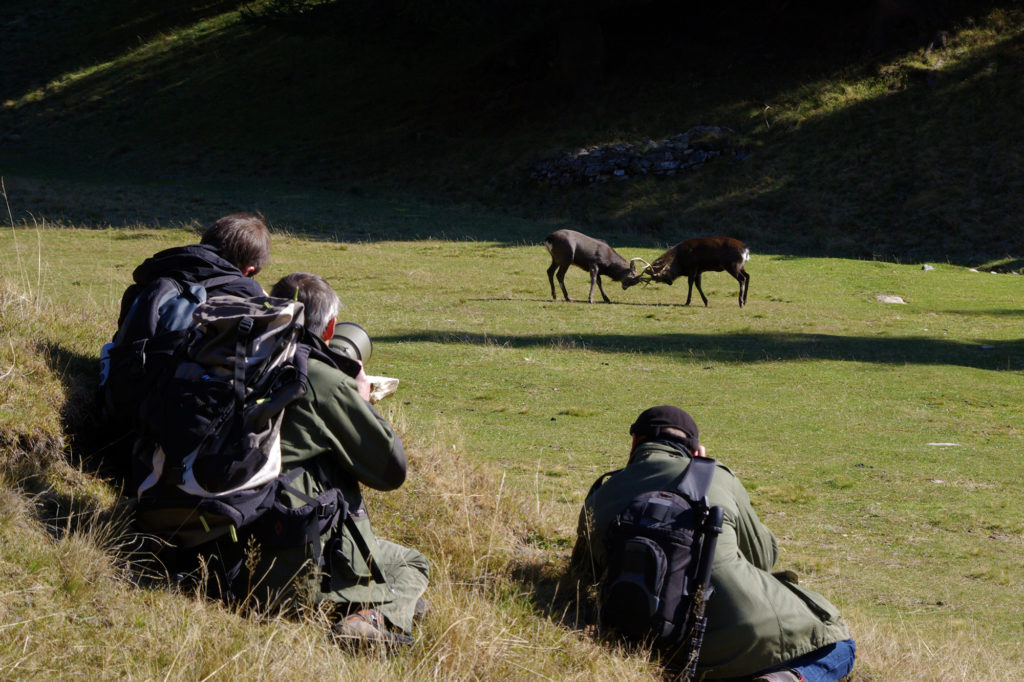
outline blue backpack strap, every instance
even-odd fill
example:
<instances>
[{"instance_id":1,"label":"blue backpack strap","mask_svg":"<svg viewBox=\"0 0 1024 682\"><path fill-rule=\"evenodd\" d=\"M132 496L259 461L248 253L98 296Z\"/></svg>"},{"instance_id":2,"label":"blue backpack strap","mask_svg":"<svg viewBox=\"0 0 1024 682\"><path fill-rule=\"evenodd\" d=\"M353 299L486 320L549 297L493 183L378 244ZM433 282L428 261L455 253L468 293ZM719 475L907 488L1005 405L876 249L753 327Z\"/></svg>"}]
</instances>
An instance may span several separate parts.
<instances>
[{"instance_id":1,"label":"blue backpack strap","mask_svg":"<svg viewBox=\"0 0 1024 682\"><path fill-rule=\"evenodd\" d=\"M716 461L710 458L702 457L692 457L691 461L675 490L692 503L706 502L706 498L716 467Z\"/></svg>"}]
</instances>

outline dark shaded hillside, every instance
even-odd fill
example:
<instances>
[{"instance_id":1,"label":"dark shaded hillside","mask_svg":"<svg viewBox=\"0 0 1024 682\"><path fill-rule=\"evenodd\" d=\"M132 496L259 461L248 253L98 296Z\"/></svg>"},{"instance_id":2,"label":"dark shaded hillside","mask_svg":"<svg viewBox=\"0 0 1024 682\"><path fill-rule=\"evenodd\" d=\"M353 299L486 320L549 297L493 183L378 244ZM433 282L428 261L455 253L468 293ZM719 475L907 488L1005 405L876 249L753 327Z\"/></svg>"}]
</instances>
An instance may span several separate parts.
<instances>
[{"instance_id":1,"label":"dark shaded hillside","mask_svg":"<svg viewBox=\"0 0 1024 682\"><path fill-rule=\"evenodd\" d=\"M791 3L678 4L605 2L581 22L601 27L603 56L598 71L570 80L565 75L564 17L536 10L493 30L448 29L440 18L424 29L399 23L392 36L251 20L219 1L154 15L145 3L119 0L98 15L67 1L45 9L21 2L3 25L3 107L0 111L0 164L14 172L91 178L146 179L185 185L211 178L299 183L323 192L396 191L499 210L536 220L567 220L604 236L627 234L635 241L667 242L702 234L729 233L767 251L891 259L938 259L970 264L1024 255L1024 236L1018 216L1024 207L1024 149L1014 124L1024 99L1021 3L945 3L941 26L950 32L946 47L919 49L920 26L895 23L881 50L869 51L870 17L844 2L816 14ZM526 166L541 156L603 143L664 138L701 124L727 126L737 132L726 154L701 169L669 178L647 178L598 186L550 187L531 180Z\"/></svg>"},{"instance_id":2,"label":"dark shaded hillside","mask_svg":"<svg viewBox=\"0 0 1024 682\"><path fill-rule=\"evenodd\" d=\"M7 0L0 22L0 94L4 100L45 85L67 73L108 61L156 36L194 23L200 20L234 8L238 3L234 0L211 0L189 3L154 3L147 0L114 0L98 3L63 1L40 3L33 0Z\"/></svg>"}]
</instances>

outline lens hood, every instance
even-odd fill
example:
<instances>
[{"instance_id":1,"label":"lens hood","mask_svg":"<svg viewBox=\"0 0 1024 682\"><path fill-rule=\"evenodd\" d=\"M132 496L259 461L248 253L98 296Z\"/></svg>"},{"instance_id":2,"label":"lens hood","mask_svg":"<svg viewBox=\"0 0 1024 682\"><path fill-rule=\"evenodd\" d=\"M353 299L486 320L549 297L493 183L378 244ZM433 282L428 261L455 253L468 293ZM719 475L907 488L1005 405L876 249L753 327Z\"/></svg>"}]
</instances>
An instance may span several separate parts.
<instances>
[{"instance_id":1,"label":"lens hood","mask_svg":"<svg viewBox=\"0 0 1024 682\"><path fill-rule=\"evenodd\" d=\"M372 354L372 342L367 332L359 325L353 322L337 322L335 331L330 343L331 348L352 358L360 360L364 365L368 363Z\"/></svg>"}]
</instances>

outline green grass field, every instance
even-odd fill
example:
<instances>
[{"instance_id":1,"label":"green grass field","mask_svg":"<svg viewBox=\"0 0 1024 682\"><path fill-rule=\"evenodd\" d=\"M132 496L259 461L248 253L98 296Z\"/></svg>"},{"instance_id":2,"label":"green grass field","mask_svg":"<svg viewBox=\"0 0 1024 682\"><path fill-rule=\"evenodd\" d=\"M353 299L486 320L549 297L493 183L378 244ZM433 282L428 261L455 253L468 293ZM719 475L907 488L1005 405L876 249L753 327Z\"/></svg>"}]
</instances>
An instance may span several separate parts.
<instances>
[{"instance_id":1,"label":"green grass field","mask_svg":"<svg viewBox=\"0 0 1024 682\"><path fill-rule=\"evenodd\" d=\"M466 592L484 591L484 607L511 639L567 649L564 655L536 654L537 676L564 679L626 668L645 677L642 662L621 659L545 615L544 591L565 566L583 493L597 475L624 462L628 425L642 408L672 402L694 413L707 449L742 476L762 517L781 539L782 563L841 606L862 646L856 679L957 679L979 669L985 679L1010 679L1023 662L1021 547L1024 530L1017 452L1022 424L1018 397L1024 385L1024 345L1020 336L1019 275L996 275L938 263L928 272L919 265L753 254L749 304L736 306L736 283L722 272L704 276L710 307L684 306L684 286L605 287L614 304L586 304L587 275L575 269L565 278L574 302L551 301L546 278L547 252L536 242L413 240L344 243L277 234L272 265L259 277L265 288L292 269L327 275L343 298L342 316L365 325L376 342L370 372L401 378L400 390L382 404L410 443L412 468L404 497L375 496L384 533L425 547L439 568L435 596L443 606L413 652L386 663L344 662L381 676L476 677L479 669L445 666L432 638L459 624ZM163 669L185 678L260 664L243 642L272 627L314 642L316 628L277 620L251 626L198 602L131 587L115 541L96 539L110 523L66 523L47 515L69 510L110 510L116 493L96 475L62 463L89 460L88 404L99 347L111 333L118 299L134 265L156 250L196 239L188 230L138 227L83 230L45 226L0 231L3 272L2 422L6 486L5 491L3 571L19 582L0 602L8 644L0 647L0 668L15 677L40 675L47 668L23 651L47 651L35 635L45 620L48 633L106 651L104 639L56 613L109 609L151 631L162 617L155 609L199 610L210 629L224 628L234 643L211 648L189 666L149 657L132 627L118 626L118 635L140 661L106 661L115 676L149 676ZM55 543L85 546L92 570L54 586L35 576ZM492 516L464 540L471 514L436 508L478 493ZM508 644L495 653L496 669L517 670L524 652ZM454 647L464 662L492 633L471 632ZM33 513L14 499L30 493L57 500ZM27 530L39 523L67 525L56 541ZM94 584L112 580L128 601L112 603ZM657 251L621 243L620 253L650 259ZM881 294L899 295L906 305L880 303ZM206 634L174 634L179 646ZM71 669L83 674L97 664L85 660Z\"/></svg>"}]
</instances>

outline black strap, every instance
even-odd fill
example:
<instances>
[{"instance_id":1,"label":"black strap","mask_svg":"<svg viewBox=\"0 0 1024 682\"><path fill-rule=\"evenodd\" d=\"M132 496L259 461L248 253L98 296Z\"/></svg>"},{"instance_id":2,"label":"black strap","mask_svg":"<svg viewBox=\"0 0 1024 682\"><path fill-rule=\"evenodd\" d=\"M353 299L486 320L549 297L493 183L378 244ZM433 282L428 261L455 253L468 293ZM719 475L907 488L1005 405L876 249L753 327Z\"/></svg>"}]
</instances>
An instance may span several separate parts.
<instances>
[{"instance_id":1,"label":"black strap","mask_svg":"<svg viewBox=\"0 0 1024 682\"><path fill-rule=\"evenodd\" d=\"M305 493L305 492L292 484L306 471L301 467L297 467L292 470L280 476L278 480L283 489L302 500L308 505L315 506L319 504L319 500Z\"/></svg>"},{"instance_id":2,"label":"black strap","mask_svg":"<svg viewBox=\"0 0 1024 682\"><path fill-rule=\"evenodd\" d=\"M354 514L356 510L350 510L341 490L337 488L339 497L346 502L346 507L342 521L348 528L357 547L370 569L372 576L377 582L387 585L387 580L379 566L376 562L368 545L355 522ZM313 469L313 475L319 477L320 481L325 482L330 480L322 465L320 455L314 459L307 465Z\"/></svg>"},{"instance_id":3,"label":"black strap","mask_svg":"<svg viewBox=\"0 0 1024 682\"><path fill-rule=\"evenodd\" d=\"M676 489L680 494L692 503L696 503L705 500L716 468L716 461L710 458L702 457L693 457Z\"/></svg>"},{"instance_id":4,"label":"black strap","mask_svg":"<svg viewBox=\"0 0 1024 682\"><path fill-rule=\"evenodd\" d=\"M235 281L244 275L229 274L209 278L196 282L202 287L207 290L207 297L209 297L209 289L211 289Z\"/></svg>"},{"instance_id":5,"label":"black strap","mask_svg":"<svg viewBox=\"0 0 1024 682\"><path fill-rule=\"evenodd\" d=\"M245 377L246 359L250 353L249 343L254 324L253 318L246 316L241 319L238 324L235 351L234 382L234 390L239 414L241 414L245 395Z\"/></svg>"},{"instance_id":6,"label":"black strap","mask_svg":"<svg viewBox=\"0 0 1024 682\"><path fill-rule=\"evenodd\" d=\"M624 470L621 468L603 474L593 483L586 496L588 499L607 479Z\"/></svg>"},{"instance_id":7,"label":"black strap","mask_svg":"<svg viewBox=\"0 0 1024 682\"><path fill-rule=\"evenodd\" d=\"M352 358L333 349L323 339L308 331L308 328L303 327L299 340L299 347L308 347L309 358L316 359L340 371L353 378L357 376L361 368L360 363Z\"/></svg>"},{"instance_id":8,"label":"black strap","mask_svg":"<svg viewBox=\"0 0 1024 682\"><path fill-rule=\"evenodd\" d=\"M352 514L347 514L344 523L348 526L353 539L368 565L375 580L380 583L387 585L388 583L383 573L372 554L369 547L356 524Z\"/></svg>"}]
</instances>

